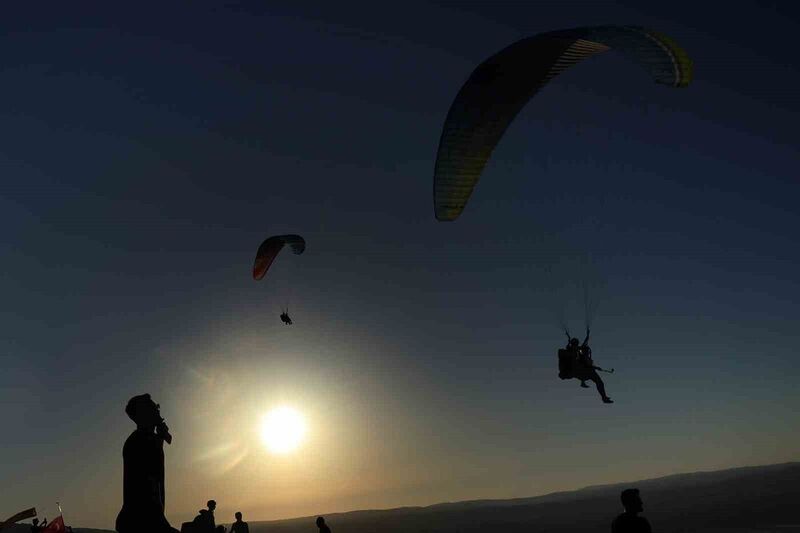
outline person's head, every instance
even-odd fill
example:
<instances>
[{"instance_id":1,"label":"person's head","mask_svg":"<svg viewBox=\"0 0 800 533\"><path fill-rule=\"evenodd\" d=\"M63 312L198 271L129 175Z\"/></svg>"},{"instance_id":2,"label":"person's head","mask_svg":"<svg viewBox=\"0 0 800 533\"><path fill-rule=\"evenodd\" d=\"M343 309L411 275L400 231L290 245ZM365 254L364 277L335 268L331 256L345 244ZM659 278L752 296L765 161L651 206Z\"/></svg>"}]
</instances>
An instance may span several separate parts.
<instances>
[{"instance_id":1,"label":"person's head","mask_svg":"<svg viewBox=\"0 0 800 533\"><path fill-rule=\"evenodd\" d=\"M214 511L217 505L216 501L214 500L210 500L207 502L207 506L209 510L210 511Z\"/></svg>"},{"instance_id":2,"label":"person's head","mask_svg":"<svg viewBox=\"0 0 800 533\"><path fill-rule=\"evenodd\" d=\"M577 347L579 344L579 340L576 338L571 338L569 342L570 346L575 347Z\"/></svg>"},{"instance_id":3,"label":"person's head","mask_svg":"<svg viewBox=\"0 0 800 533\"><path fill-rule=\"evenodd\" d=\"M236 511L235 516L236 521L241 521L242 519L242 514L241 512L237 512Z\"/></svg>"},{"instance_id":4,"label":"person's head","mask_svg":"<svg viewBox=\"0 0 800 533\"><path fill-rule=\"evenodd\" d=\"M320 516L316 520L316 525L321 528L325 523L325 522L324 518Z\"/></svg>"},{"instance_id":5,"label":"person's head","mask_svg":"<svg viewBox=\"0 0 800 533\"><path fill-rule=\"evenodd\" d=\"M128 402L125 409L126 414L140 427L149 428L154 427L163 421L163 419L160 414L160 406L153 401L149 394L142 394L131 398Z\"/></svg>"},{"instance_id":6,"label":"person's head","mask_svg":"<svg viewBox=\"0 0 800 533\"><path fill-rule=\"evenodd\" d=\"M643 511L643 503L641 499L639 489L633 488L626 489L621 492L621 502L626 511L630 513L637 513Z\"/></svg>"},{"instance_id":7,"label":"person's head","mask_svg":"<svg viewBox=\"0 0 800 533\"><path fill-rule=\"evenodd\" d=\"M35 526L37 526L39 522L38 518L33 518L32 523Z\"/></svg>"}]
</instances>

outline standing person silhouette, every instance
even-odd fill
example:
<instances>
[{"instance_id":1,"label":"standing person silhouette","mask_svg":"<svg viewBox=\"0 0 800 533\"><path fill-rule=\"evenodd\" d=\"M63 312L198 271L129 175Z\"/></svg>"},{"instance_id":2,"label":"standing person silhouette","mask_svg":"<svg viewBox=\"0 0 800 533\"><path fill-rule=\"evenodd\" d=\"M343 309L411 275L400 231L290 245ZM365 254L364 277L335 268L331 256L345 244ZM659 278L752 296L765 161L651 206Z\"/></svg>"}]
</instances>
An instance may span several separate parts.
<instances>
[{"instance_id":1,"label":"standing person silhouette","mask_svg":"<svg viewBox=\"0 0 800 533\"><path fill-rule=\"evenodd\" d=\"M137 426L135 431L126 439L123 449L123 505L116 520L116 532L121 533L179 533L169 523L164 514L165 506L164 457L163 442L171 443L172 437L160 413L160 406L153 401L148 393L132 397L126 405L125 412Z\"/></svg>"},{"instance_id":2,"label":"standing person silhouette","mask_svg":"<svg viewBox=\"0 0 800 533\"><path fill-rule=\"evenodd\" d=\"M230 533L249 533L249 527L247 522L242 521L242 512L236 512L235 517L236 521L232 524L230 529Z\"/></svg>"},{"instance_id":3,"label":"standing person silhouette","mask_svg":"<svg viewBox=\"0 0 800 533\"><path fill-rule=\"evenodd\" d=\"M214 533L216 528L214 512L218 503L214 499L207 501L207 509L201 509L194 521L195 529L196 533Z\"/></svg>"},{"instance_id":4,"label":"standing person silhouette","mask_svg":"<svg viewBox=\"0 0 800 533\"><path fill-rule=\"evenodd\" d=\"M616 517L612 523L612 533L652 533L651 527L647 519L638 515L638 513L643 512L643 503L640 497L639 490L634 488L622 490L621 497L621 501L625 510L623 513Z\"/></svg>"},{"instance_id":5,"label":"standing person silhouette","mask_svg":"<svg viewBox=\"0 0 800 533\"><path fill-rule=\"evenodd\" d=\"M330 529L325 522L324 518L320 516L316 520L316 524L319 529L319 533L331 533Z\"/></svg>"}]
</instances>

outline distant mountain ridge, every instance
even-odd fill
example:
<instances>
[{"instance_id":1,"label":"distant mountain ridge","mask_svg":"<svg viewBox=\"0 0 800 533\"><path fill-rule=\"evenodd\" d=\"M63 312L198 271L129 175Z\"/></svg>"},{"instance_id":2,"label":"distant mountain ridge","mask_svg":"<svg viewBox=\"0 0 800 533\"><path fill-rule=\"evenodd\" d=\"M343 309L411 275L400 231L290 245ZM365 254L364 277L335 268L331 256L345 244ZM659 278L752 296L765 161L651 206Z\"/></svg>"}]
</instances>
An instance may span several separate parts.
<instances>
[{"instance_id":1,"label":"distant mountain ridge","mask_svg":"<svg viewBox=\"0 0 800 533\"><path fill-rule=\"evenodd\" d=\"M751 533L800 533L800 462L676 474L644 480L592 486L538 496L499 500L489 499L439 503L427 506L355 511L324 515L334 533L465 533L473 532L506 533L609 532L611 520L621 511L618 495L623 488L635 487L641 490L645 506L644 513L657 533L674 532ZM249 522L251 533L318 533L314 523L316 515L272 521ZM21 524L4 531L11 533L30 533L29 525ZM75 528L75 533L114 533L107 530Z\"/></svg>"},{"instance_id":2,"label":"distant mountain ridge","mask_svg":"<svg viewBox=\"0 0 800 533\"><path fill-rule=\"evenodd\" d=\"M674 474L657 478L595 486L531 497L499 500L490 499L440 503L426 506L327 514L326 519L334 533L454 533L477 532L528 533L534 532L609 531L611 521L621 510L619 495L623 488L634 487L641 489L645 507L645 515L658 533L669 531L688 533L696 531L754 532L779 531L785 533L800 532L800 527L778 527L800 524L800 461L773 465L741 467L724 470ZM251 533L315 533L314 516L293 519L250 523Z\"/></svg>"},{"instance_id":3,"label":"distant mountain ridge","mask_svg":"<svg viewBox=\"0 0 800 533\"><path fill-rule=\"evenodd\" d=\"M768 465L738 467L729 469L672 474L655 478L649 478L644 480L620 482L598 485L591 485L577 489L550 493L538 496L514 498L510 499L489 499L469 500L454 502L444 502L418 508L436 508L448 506L466 506L491 504L504 505L523 505L543 502L595 491L605 491L609 489L620 491L633 485L639 488L653 484L685 481L690 482L708 482L712 476L718 479L733 479L745 474L753 472L761 474L790 467L800 467L800 461Z\"/></svg>"}]
</instances>

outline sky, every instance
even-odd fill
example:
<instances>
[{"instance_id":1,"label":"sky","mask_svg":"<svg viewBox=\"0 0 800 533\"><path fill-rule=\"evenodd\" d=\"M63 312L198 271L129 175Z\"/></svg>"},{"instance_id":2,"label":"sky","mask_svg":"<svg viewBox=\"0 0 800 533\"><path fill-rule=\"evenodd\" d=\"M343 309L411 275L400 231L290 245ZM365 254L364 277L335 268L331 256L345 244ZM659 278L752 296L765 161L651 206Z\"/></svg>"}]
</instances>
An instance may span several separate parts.
<instances>
[{"instance_id":1,"label":"sky","mask_svg":"<svg viewBox=\"0 0 800 533\"><path fill-rule=\"evenodd\" d=\"M205 2L8 5L1 20L0 195L0 366L0 418L3 422L0 480L15 490L3 498L2 516L33 505L52 516L59 500L68 524L112 529L122 498L122 444L134 427L123 411L129 397L146 392L157 401L175 439L166 450L167 516L174 525L191 519L210 497L218 501L217 522L230 522L235 510L254 520L483 498L509 498L681 472L797 460L800 408L795 357L800 301L797 122L800 117L800 66L787 40L800 30L798 7L778 2L728 2L724 11L694 2L237 3ZM436 148L449 104L476 64L517 39L555 29L608 23L644 25L672 36L695 61L695 81L682 91L658 86L618 54L600 54L555 79L525 107L501 140L460 220L436 222L431 193ZM591 321L594 361L617 372L604 376L613 405L557 375L556 351L563 343L562 314L576 335L584 329L583 284L597 305ZM271 455L258 440L258 420L280 404L303 413L309 430L303 446L288 455ZM267 236L300 233L308 244L303 256L281 255L261 283L250 277L255 250ZM277 316L287 303L295 325L283 326Z\"/></svg>"}]
</instances>

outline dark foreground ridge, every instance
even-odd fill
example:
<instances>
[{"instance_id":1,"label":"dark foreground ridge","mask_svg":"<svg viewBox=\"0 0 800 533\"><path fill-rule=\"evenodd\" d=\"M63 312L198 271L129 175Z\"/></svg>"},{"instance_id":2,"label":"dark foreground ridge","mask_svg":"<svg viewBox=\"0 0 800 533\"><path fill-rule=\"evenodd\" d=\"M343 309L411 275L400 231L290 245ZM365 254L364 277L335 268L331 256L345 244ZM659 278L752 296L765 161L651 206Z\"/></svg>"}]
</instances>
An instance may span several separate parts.
<instances>
[{"instance_id":1,"label":"dark foreground ridge","mask_svg":"<svg viewBox=\"0 0 800 533\"><path fill-rule=\"evenodd\" d=\"M478 532L495 533L582 532L611 532L611 520L622 510L619 501L620 491L628 486L640 488L645 504L644 513L657 533L681 532L742 533L800 533L800 462L739 468L717 471L680 474L646 480L591 487L533 497L501 500L479 500L437 504L425 507L408 507L384 510L368 510L324 515L336 533L371 533L376 531L403 533L449 533ZM317 515L276 521L249 522L250 533L318 533L315 523ZM29 524L19 524L7 530L13 533L30 533ZM107 530L74 528L75 533L112 533Z\"/></svg>"}]
</instances>

